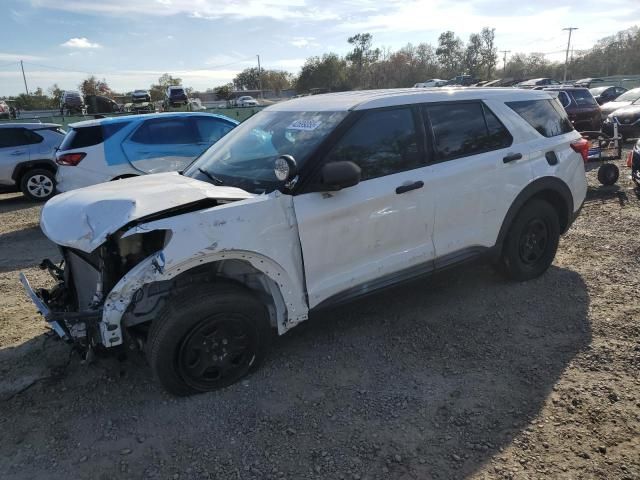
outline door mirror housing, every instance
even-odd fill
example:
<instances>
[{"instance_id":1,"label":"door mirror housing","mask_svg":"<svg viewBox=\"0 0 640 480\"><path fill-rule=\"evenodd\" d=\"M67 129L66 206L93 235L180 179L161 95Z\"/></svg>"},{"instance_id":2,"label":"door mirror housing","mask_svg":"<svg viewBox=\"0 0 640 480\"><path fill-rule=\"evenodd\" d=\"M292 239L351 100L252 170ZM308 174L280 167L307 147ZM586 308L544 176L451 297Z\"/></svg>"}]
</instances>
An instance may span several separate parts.
<instances>
[{"instance_id":1,"label":"door mirror housing","mask_svg":"<svg viewBox=\"0 0 640 480\"><path fill-rule=\"evenodd\" d=\"M336 191L356 185L360 182L361 176L361 168L353 162L349 161L338 161L328 163L323 166L321 172L321 188L324 190Z\"/></svg>"}]
</instances>

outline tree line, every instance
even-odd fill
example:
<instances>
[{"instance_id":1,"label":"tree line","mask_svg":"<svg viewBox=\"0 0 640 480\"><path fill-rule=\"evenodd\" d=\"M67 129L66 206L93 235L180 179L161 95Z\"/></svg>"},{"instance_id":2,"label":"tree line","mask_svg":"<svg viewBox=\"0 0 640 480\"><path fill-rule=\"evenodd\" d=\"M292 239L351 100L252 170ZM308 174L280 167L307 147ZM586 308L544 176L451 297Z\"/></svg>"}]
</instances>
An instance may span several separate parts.
<instances>
[{"instance_id":1,"label":"tree line","mask_svg":"<svg viewBox=\"0 0 640 480\"><path fill-rule=\"evenodd\" d=\"M414 45L410 43L395 51L388 48L374 47L371 33L359 33L346 39L351 49L344 55L331 52L307 58L298 75L275 69L248 68L238 73L230 83L208 89L207 92L215 92L220 99L230 99L236 90L271 90L278 96L282 90L295 89L299 94L314 91L341 91L357 89L408 87L430 78L448 79L463 74L486 80L505 77L520 79L543 77L562 79L565 62L550 62L543 53L516 53L500 68L494 28L484 27L480 32L472 33L465 42L451 30L439 34L437 45L425 42ZM599 40L593 47L587 50L574 52L568 67L570 79L640 73L640 29L635 26ZM63 90L56 83L45 92L39 87L29 95L23 94L8 98L24 109L57 108ZM104 95L112 98L125 95L112 91L106 80L91 75L80 83L78 88L83 95ZM165 73L149 89L152 101L162 100L166 88L171 85L182 85L182 79ZM187 94L199 95L187 86Z\"/></svg>"}]
</instances>

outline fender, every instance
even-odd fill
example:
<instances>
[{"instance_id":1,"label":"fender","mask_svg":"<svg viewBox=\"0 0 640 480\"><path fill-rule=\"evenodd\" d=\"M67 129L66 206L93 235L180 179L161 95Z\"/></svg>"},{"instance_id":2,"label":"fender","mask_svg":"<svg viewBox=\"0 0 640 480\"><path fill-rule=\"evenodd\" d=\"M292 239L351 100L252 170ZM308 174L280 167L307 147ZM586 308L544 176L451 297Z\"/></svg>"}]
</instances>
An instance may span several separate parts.
<instances>
[{"instance_id":1,"label":"fender","mask_svg":"<svg viewBox=\"0 0 640 480\"><path fill-rule=\"evenodd\" d=\"M145 285L155 282L170 280L197 267L219 261L233 259L246 262L273 281L274 302L276 306L276 318L279 335L308 318L308 307L304 299L304 293L300 291L284 268L272 259L254 252L226 250L209 254L199 255L170 267L166 265L164 254L162 251L148 257L122 277L106 297L100 327L103 344L108 347L122 344L123 339L121 321L137 291Z\"/></svg>"},{"instance_id":2,"label":"fender","mask_svg":"<svg viewBox=\"0 0 640 480\"><path fill-rule=\"evenodd\" d=\"M494 249L494 253L497 254L502 251L502 246L510 227L517 214L527 201L535 197L547 197L559 213L561 228L561 233L565 233L570 225L574 215L574 206L573 197L571 191L566 183L556 177L542 177L535 180L526 186L515 199L507 212L501 226Z\"/></svg>"},{"instance_id":3,"label":"fender","mask_svg":"<svg viewBox=\"0 0 640 480\"><path fill-rule=\"evenodd\" d=\"M20 163L16 165L12 174L12 178L16 183L19 178L24 171L34 167L38 167L45 168L51 170L54 174L57 170L57 164L50 159L39 159L35 160L32 160L25 162Z\"/></svg>"}]
</instances>

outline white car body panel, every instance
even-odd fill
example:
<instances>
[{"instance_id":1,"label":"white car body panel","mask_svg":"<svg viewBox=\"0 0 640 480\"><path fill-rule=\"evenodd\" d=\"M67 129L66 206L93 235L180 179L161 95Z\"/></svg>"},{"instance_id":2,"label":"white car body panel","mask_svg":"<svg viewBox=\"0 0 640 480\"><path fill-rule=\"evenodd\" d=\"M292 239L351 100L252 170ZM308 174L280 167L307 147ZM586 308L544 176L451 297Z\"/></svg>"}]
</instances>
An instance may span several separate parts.
<instances>
[{"instance_id":1,"label":"white car body panel","mask_svg":"<svg viewBox=\"0 0 640 480\"><path fill-rule=\"evenodd\" d=\"M145 284L169 279L196 266L218 261L233 259L248 263L271 279L271 289L279 306L276 313L278 333L282 334L308 317L308 307L306 302L300 245L291 196L283 195L277 191L268 195L252 196L243 200L190 213L150 222L133 228L125 235L156 230L168 230L172 232L169 242L162 251L146 259L121 278L105 299L101 332L106 346L118 345L122 342L121 319L135 292Z\"/></svg>"},{"instance_id":2,"label":"white car body panel","mask_svg":"<svg viewBox=\"0 0 640 480\"><path fill-rule=\"evenodd\" d=\"M365 288L367 283L378 278L430 261L434 258L433 233L434 203L433 193L429 187L429 166L364 181L353 187L335 192L302 194L293 198L304 257L306 282L310 309L334 295L357 286ZM398 195L395 191L396 187L421 180L425 183L424 187Z\"/></svg>"},{"instance_id":3,"label":"white car body panel","mask_svg":"<svg viewBox=\"0 0 640 480\"><path fill-rule=\"evenodd\" d=\"M90 253L105 241L106 237L128 223L154 213L208 198L236 200L248 198L254 196L238 188L216 186L183 176L175 172L169 172L100 184L58 195L45 204L41 217L41 227L46 236L57 244L74 248ZM74 212L71 217L68 212Z\"/></svg>"}]
</instances>

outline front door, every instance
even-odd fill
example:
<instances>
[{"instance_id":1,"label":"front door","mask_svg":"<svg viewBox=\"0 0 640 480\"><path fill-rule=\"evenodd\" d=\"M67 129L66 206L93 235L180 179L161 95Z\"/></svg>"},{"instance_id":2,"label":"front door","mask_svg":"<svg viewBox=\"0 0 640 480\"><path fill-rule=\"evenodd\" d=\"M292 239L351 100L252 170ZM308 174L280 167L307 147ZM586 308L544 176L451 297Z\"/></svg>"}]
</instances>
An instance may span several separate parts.
<instances>
[{"instance_id":1,"label":"front door","mask_svg":"<svg viewBox=\"0 0 640 480\"><path fill-rule=\"evenodd\" d=\"M429 186L429 169L425 160L422 129L417 127L417 112L410 107L365 111L360 117L333 147L323 162L352 161L361 167L363 177L358 185L335 192L321 192L305 193L294 197L294 205L302 248L309 305L311 309L326 300L356 295L397 280L410 269L430 269L434 253L432 240L434 213L433 200Z\"/></svg>"}]
</instances>

